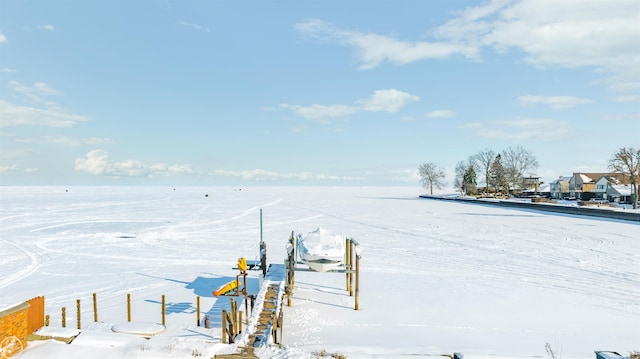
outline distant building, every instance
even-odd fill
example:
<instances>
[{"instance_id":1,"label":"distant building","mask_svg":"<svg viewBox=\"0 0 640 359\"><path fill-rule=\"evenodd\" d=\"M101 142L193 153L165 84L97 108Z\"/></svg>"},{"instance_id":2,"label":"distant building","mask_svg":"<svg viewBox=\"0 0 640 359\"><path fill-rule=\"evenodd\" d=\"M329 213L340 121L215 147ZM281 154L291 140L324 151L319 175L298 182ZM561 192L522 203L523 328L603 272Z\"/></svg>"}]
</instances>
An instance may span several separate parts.
<instances>
[{"instance_id":1,"label":"distant building","mask_svg":"<svg viewBox=\"0 0 640 359\"><path fill-rule=\"evenodd\" d=\"M584 201L594 198L598 198L598 194L602 194L600 198L604 198L604 194L607 190L602 188L598 189L596 184L602 177L611 178L615 178L619 180L623 178L623 175L619 173L574 173L569 182L569 196ZM601 183L602 187L605 184Z\"/></svg>"},{"instance_id":2,"label":"distant building","mask_svg":"<svg viewBox=\"0 0 640 359\"><path fill-rule=\"evenodd\" d=\"M618 174L616 175L610 175L602 176L596 183L595 197L606 199L611 202L622 203L631 203L631 186L623 175Z\"/></svg>"},{"instance_id":3,"label":"distant building","mask_svg":"<svg viewBox=\"0 0 640 359\"><path fill-rule=\"evenodd\" d=\"M541 182L539 177L529 176L531 177L523 177L521 185L520 193L525 196L540 195L539 190Z\"/></svg>"},{"instance_id":4,"label":"distant building","mask_svg":"<svg viewBox=\"0 0 640 359\"><path fill-rule=\"evenodd\" d=\"M569 176L560 176L558 179L549 183L549 189L550 197L556 199L562 199L570 196L569 189L569 184L571 177Z\"/></svg>"}]
</instances>

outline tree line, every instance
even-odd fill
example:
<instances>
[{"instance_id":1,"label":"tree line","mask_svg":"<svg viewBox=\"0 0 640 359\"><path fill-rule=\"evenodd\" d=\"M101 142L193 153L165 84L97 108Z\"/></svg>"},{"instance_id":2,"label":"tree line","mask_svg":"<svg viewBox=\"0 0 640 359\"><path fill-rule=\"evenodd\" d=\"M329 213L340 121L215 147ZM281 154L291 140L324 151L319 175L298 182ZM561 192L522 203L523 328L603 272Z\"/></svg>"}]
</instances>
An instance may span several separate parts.
<instances>
[{"instance_id":1,"label":"tree line","mask_svg":"<svg viewBox=\"0 0 640 359\"><path fill-rule=\"evenodd\" d=\"M507 147L501 153L497 153L487 147L468 157L465 161L459 161L456 165L455 170L454 187L461 193L469 195L478 193L477 181L479 173L485 184L483 189L485 193L489 191L507 193L514 189L524 188L526 174L531 175L539 166L537 159L530 151L520 146ZM633 206L637 209L638 201L638 185L640 181L640 150L622 147L611 158L609 162L609 169L622 175L631 185ZM444 185L445 175L444 170L432 162L420 164L418 174L423 187L433 194L433 188L442 189Z\"/></svg>"}]
</instances>

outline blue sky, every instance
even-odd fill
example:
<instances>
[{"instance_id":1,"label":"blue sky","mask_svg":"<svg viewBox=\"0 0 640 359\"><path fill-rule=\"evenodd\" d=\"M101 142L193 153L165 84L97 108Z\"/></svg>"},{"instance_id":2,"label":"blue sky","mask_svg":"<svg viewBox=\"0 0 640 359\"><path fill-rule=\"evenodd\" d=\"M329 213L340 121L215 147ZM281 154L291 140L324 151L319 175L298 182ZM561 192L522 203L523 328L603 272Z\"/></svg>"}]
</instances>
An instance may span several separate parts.
<instances>
[{"instance_id":1,"label":"blue sky","mask_svg":"<svg viewBox=\"0 0 640 359\"><path fill-rule=\"evenodd\" d=\"M445 169L450 186L456 163L486 148L498 152L517 145L531 151L540 164L535 173L547 182L572 172L606 172L609 158L619 147L640 147L640 1L563 1L417 1L29 1L3 0L0 4L0 185L100 185L104 184L163 185L419 185L417 166L430 161Z\"/></svg>"}]
</instances>

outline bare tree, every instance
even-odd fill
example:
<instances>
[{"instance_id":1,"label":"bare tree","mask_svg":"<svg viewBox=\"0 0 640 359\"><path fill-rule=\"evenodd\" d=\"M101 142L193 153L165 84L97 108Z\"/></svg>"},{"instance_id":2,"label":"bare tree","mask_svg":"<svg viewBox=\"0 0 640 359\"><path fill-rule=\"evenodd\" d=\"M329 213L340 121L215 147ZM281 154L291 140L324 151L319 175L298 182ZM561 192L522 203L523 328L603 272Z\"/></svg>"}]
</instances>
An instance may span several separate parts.
<instances>
[{"instance_id":1,"label":"bare tree","mask_svg":"<svg viewBox=\"0 0 640 359\"><path fill-rule=\"evenodd\" d=\"M476 156L470 156L466 162L460 161L456 164L455 173L454 185L456 189L460 191L460 193L465 194L475 193L477 184L476 181L476 173L479 169Z\"/></svg>"},{"instance_id":2,"label":"bare tree","mask_svg":"<svg viewBox=\"0 0 640 359\"><path fill-rule=\"evenodd\" d=\"M423 187L430 190L430 194L433 195L433 186L439 189L443 188L444 184L442 181L445 177L444 171L432 162L428 162L430 163L425 163L419 166L418 173L420 177Z\"/></svg>"},{"instance_id":3,"label":"bare tree","mask_svg":"<svg viewBox=\"0 0 640 359\"><path fill-rule=\"evenodd\" d=\"M516 188L522 184L525 173L534 170L538 168L538 164L537 160L529 150L527 150L520 146L513 147L510 147L504 150L502 154L502 161L505 171L505 177L511 188Z\"/></svg>"},{"instance_id":4,"label":"bare tree","mask_svg":"<svg viewBox=\"0 0 640 359\"><path fill-rule=\"evenodd\" d=\"M609 161L609 168L616 172L622 173L625 178L628 179L631 185L632 193L632 202L634 210L638 208L638 185L640 181L640 149L636 150L633 148L627 148L623 147L618 150Z\"/></svg>"},{"instance_id":5,"label":"bare tree","mask_svg":"<svg viewBox=\"0 0 640 359\"><path fill-rule=\"evenodd\" d=\"M487 148L481 151L480 151L474 156L477 162L478 167L476 172L484 172L485 189L485 193L487 193L490 181L490 176L489 172L497 154L492 150Z\"/></svg>"},{"instance_id":6,"label":"bare tree","mask_svg":"<svg viewBox=\"0 0 640 359\"><path fill-rule=\"evenodd\" d=\"M464 188L463 181L466 168L464 161L459 161L456 165L455 169L455 173L454 186L458 192L459 191L462 194L464 194Z\"/></svg>"}]
</instances>

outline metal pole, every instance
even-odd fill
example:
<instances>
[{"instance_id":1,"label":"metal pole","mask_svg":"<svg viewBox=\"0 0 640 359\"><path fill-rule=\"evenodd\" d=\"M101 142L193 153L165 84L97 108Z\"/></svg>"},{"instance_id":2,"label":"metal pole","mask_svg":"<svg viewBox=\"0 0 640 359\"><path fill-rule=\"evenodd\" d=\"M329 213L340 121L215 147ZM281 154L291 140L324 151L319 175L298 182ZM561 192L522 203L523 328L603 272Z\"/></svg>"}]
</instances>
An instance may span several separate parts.
<instances>
[{"instance_id":1,"label":"metal pole","mask_svg":"<svg viewBox=\"0 0 640 359\"><path fill-rule=\"evenodd\" d=\"M260 209L260 243L264 242L263 241L263 224L262 209Z\"/></svg>"}]
</instances>

